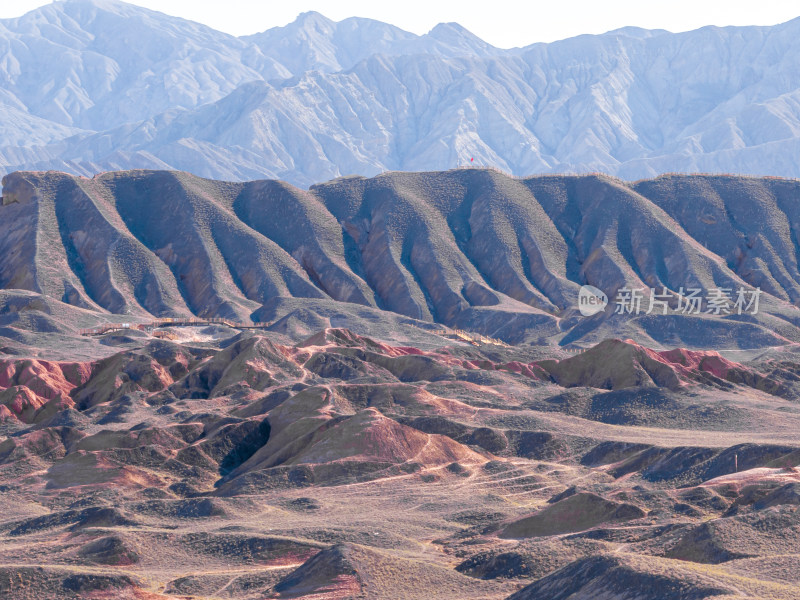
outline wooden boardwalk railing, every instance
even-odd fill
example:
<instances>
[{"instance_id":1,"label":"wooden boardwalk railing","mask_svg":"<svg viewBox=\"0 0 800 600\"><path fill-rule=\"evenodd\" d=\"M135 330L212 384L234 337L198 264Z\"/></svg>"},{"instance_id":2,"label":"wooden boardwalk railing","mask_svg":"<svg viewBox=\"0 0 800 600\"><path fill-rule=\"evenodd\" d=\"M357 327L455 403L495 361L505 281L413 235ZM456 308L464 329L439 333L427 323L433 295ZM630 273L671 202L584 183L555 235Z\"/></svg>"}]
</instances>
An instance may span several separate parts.
<instances>
[{"instance_id":1,"label":"wooden boardwalk railing","mask_svg":"<svg viewBox=\"0 0 800 600\"><path fill-rule=\"evenodd\" d=\"M250 323L236 322L229 319L221 318L163 318L151 322L134 324L132 323L126 323L106 324L96 328L80 330L80 335L86 336L101 335L114 331L127 331L132 330L143 331L147 331L162 327L175 326L194 326L220 324L235 329L263 329L268 327L270 323L264 322Z\"/></svg>"},{"instance_id":2,"label":"wooden boardwalk railing","mask_svg":"<svg viewBox=\"0 0 800 600\"><path fill-rule=\"evenodd\" d=\"M500 340L472 332L456 329L445 328L444 329L433 330L429 332L437 335L455 337L467 342L489 344L493 345L506 346L508 345Z\"/></svg>"}]
</instances>

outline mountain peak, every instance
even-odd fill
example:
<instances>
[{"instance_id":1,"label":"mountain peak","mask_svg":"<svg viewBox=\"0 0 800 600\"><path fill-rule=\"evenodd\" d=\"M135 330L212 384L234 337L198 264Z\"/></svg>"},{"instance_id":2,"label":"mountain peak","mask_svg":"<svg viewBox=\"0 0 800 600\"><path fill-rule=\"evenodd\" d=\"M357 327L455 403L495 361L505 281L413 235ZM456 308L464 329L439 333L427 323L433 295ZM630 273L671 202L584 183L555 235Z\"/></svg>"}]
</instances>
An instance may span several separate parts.
<instances>
[{"instance_id":1,"label":"mountain peak","mask_svg":"<svg viewBox=\"0 0 800 600\"><path fill-rule=\"evenodd\" d=\"M48 6L60 10L65 11L68 9L76 7L90 7L110 12L118 13L145 12L157 12L150 9L119 0L55 0ZM43 9L49 8L46 4Z\"/></svg>"},{"instance_id":2,"label":"mountain peak","mask_svg":"<svg viewBox=\"0 0 800 600\"><path fill-rule=\"evenodd\" d=\"M639 39L644 39L664 34L670 33L669 31L662 29L648 29L632 26L626 26L609 31L604 35L622 35Z\"/></svg>"},{"instance_id":3,"label":"mountain peak","mask_svg":"<svg viewBox=\"0 0 800 600\"><path fill-rule=\"evenodd\" d=\"M157 22L176 22L191 23L197 27L201 27L209 31L215 31L211 28L180 17L171 16L162 12L119 0L55 0L50 4L44 5L29 12L16 20L23 22L38 22L42 19L55 22L59 21L63 18L73 21L84 30L90 28L98 14L107 14L125 18L136 17L152 23ZM219 35L223 35L220 31Z\"/></svg>"},{"instance_id":4,"label":"mountain peak","mask_svg":"<svg viewBox=\"0 0 800 600\"><path fill-rule=\"evenodd\" d=\"M441 22L434 26L430 33L432 34L442 32L449 32L454 31L460 33L466 33L472 35L468 30L457 22Z\"/></svg>"},{"instance_id":5,"label":"mountain peak","mask_svg":"<svg viewBox=\"0 0 800 600\"><path fill-rule=\"evenodd\" d=\"M294 20L304 22L308 20L322 20L330 22L334 22L329 19L318 11L311 10L299 13L298 17Z\"/></svg>"},{"instance_id":6,"label":"mountain peak","mask_svg":"<svg viewBox=\"0 0 800 600\"><path fill-rule=\"evenodd\" d=\"M458 23L456 22L442 22L433 27L428 34L431 37L442 40L451 39L454 37L468 38L484 42L480 38Z\"/></svg>"},{"instance_id":7,"label":"mountain peak","mask_svg":"<svg viewBox=\"0 0 800 600\"><path fill-rule=\"evenodd\" d=\"M323 25L329 27L336 24L336 22L328 18L316 11L307 11L299 14L292 25L297 25L303 27L310 27Z\"/></svg>"},{"instance_id":8,"label":"mountain peak","mask_svg":"<svg viewBox=\"0 0 800 600\"><path fill-rule=\"evenodd\" d=\"M485 55L491 51L493 47L461 25L456 22L446 22L438 24L425 36L454 48L479 55Z\"/></svg>"}]
</instances>

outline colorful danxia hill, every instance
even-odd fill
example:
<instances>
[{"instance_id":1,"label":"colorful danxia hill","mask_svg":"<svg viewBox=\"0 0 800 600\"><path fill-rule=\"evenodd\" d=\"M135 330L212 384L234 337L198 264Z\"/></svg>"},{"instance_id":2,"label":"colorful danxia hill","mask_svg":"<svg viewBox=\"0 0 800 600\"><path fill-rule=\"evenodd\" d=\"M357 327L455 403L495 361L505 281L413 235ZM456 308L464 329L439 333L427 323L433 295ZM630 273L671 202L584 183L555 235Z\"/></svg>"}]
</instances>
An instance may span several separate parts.
<instances>
[{"instance_id":1,"label":"colorful danxia hill","mask_svg":"<svg viewBox=\"0 0 800 600\"><path fill-rule=\"evenodd\" d=\"M0 226L0 597L14 599L274 599L689 600L708 598L800 599L800 270L800 181L771 178L669 175L631 183L607 175L513 177L494 170L476 168L335 179L304 190L280 181L221 182L168 171L123 171L87 178L55 172L16 172L3 178ZM585 317L578 303L584 285L605 294L608 305ZM617 302L633 290L641 291L641 311ZM698 310L686 310L688 289L705 300ZM736 307L737 289L759 303Z\"/></svg>"}]
</instances>

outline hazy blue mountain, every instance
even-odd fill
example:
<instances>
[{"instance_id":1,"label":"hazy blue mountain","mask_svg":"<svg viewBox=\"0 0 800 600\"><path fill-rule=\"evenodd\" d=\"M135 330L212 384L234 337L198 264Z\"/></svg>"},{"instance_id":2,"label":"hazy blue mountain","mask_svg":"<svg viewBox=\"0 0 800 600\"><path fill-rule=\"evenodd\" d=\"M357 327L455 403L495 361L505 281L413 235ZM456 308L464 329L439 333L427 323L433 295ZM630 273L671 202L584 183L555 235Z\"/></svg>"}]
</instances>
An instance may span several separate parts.
<instances>
[{"instance_id":1,"label":"hazy blue mountain","mask_svg":"<svg viewBox=\"0 0 800 600\"><path fill-rule=\"evenodd\" d=\"M209 177L241 180L272 176L302 185L346 174L373 175L386 170L446 169L471 162L494 166L515 174L604 171L632 180L671 171L703 171L800 176L800 69L800 19L772 27L707 28L680 34L631 28L512 50L495 49L455 23L441 24L422 37L374 20L353 18L336 23L317 13L302 13L294 23L240 39L192 22L111 0L63 0L16 19L0 20L0 170L57 169L79 174L126 168L181 169Z\"/></svg>"}]
</instances>

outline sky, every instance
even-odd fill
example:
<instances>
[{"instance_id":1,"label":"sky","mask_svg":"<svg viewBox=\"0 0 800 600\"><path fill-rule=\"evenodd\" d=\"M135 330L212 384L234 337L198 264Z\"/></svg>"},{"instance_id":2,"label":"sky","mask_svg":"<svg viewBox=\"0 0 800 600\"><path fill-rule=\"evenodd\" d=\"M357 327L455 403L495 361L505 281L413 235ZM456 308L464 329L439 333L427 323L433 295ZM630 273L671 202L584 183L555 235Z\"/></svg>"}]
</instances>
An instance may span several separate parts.
<instances>
[{"instance_id":1,"label":"sky","mask_svg":"<svg viewBox=\"0 0 800 600\"><path fill-rule=\"evenodd\" d=\"M395 1L355 0L287 0L282 2L251 0L134 0L130 3L199 22L233 35L245 35L288 24L302 12L314 10L336 21L352 16L365 17L386 22L417 34L424 34L441 22L455 21L486 41L500 48L523 46L536 42L549 42L585 33L601 33L625 26L637 26L650 29L664 29L675 32L691 30L707 25L772 25L800 17L800 2L792 0L489 0L478 2L467 0L399 0ZM16 17L47 3L42 0L0 0L0 18Z\"/></svg>"}]
</instances>

